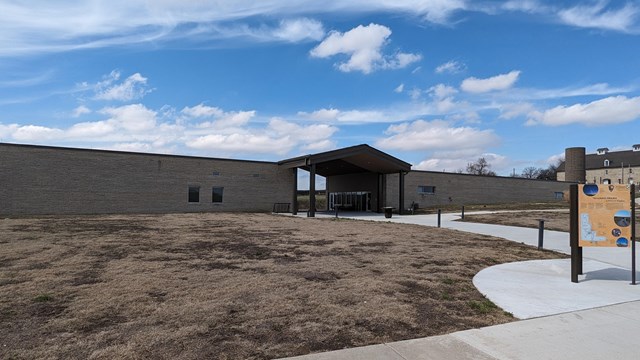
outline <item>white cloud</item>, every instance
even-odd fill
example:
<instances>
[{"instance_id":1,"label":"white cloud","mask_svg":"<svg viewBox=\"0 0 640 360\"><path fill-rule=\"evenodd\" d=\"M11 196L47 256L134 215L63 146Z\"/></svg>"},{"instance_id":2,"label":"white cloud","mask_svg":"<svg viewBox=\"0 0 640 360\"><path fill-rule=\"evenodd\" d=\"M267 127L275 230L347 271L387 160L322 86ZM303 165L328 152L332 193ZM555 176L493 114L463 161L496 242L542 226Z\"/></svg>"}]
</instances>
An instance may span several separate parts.
<instances>
[{"instance_id":1,"label":"white cloud","mask_svg":"<svg viewBox=\"0 0 640 360\"><path fill-rule=\"evenodd\" d=\"M454 74L459 73L465 70L466 66L464 64L457 61L452 60L447 62L436 67L435 72L439 74L446 73L450 73Z\"/></svg>"},{"instance_id":2,"label":"white cloud","mask_svg":"<svg viewBox=\"0 0 640 360\"><path fill-rule=\"evenodd\" d=\"M319 41L324 37L325 33L322 23L316 20L305 18L298 19L286 20L281 21L280 26L273 31L273 37L290 42L299 42L307 40L314 40Z\"/></svg>"},{"instance_id":3,"label":"white cloud","mask_svg":"<svg viewBox=\"0 0 640 360\"><path fill-rule=\"evenodd\" d=\"M228 135L216 134L211 134L203 136L187 141L186 146L201 150L229 152L238 152L242 153L251 152L260 152L280 154L284 154L291 150L293 146L291 139L287 137L274 138L270 137L265 134L248 134L237 133Z\"/></svg>"},{"instance_id":4,"label":"white cloud","mask_svg":"<svg viewBox=\"0 0 640 360\"><path fill-rule=\"evenodd\" d=\"M447 113L451 111L456 108L458 104L455 101L453 97L458 91L453 87L442 84L438 84L430 88L428 92L433 99L436 110L440 113Z\"/></svg>"},{"instance_id":5,"label":"white cloud","mask_svg":"<svg viewBox=\"0 0 640 360\"><path fill-rule=\"evenodd\" d=\"M532 112L536 110L533 104L526 102L522 102L520 103L515 103L507 104L500 106L500 111L501 113L499 117L503 119L507 119L507 120L515 118L519 116L530 114Z\"/></svg>"},{"instance_id":6,"label":"white cloud","mask_svg":"<svg viewBox=\"0 0 640 360\"><path fill-rule=\"evenodd\" d=\"M473 77L468 78L463 81L461 85L461 89L466 92L473 93L483 93L493 91L510 89L518 79L520 72L515 70L505 74L503 74L484 79L480 79Z\"/></svg>"},{"instance_id":7,"label":"white cloud","mask_svg":"<svg viewBox=\"0 0 640 360\"><path fill-rule=\"evenodd\" d=\"M95 87L96 93L94 99L102 100L129 101L139 99L151 91L147 87L147 79L138 73L133 74L127 78L121 83L116 83L120 78L121 75L119 71L114 70L100 82Z\"/></svg>"},{"instance_id":8,"label":"white cloud","mask_svg":"<svg viewBox=\"0 0 640 360\"><path fill-rule=\"evenodd\" d=\"M391 56L387 56L383 54L382 49L391 33L391 30L385 26L372 23L366 26L361 25L344 33L333 31L317 46L311 50L310 56L320 58L326 58L342 54L349 57L348 61L336 64L337 68L342 72L360 71L367 74L379 69L394 69L403 68L421 59L421 55L402 53L399 52Z\"/></svg>"},{"instance_id":9,"label":"white cloud","mask_svg":"<svg viewBox=\"0 0 640 360\"><path fill-rule=\"evenodd\" d=\"M438 99L441 99L449 97L457 93L458 91L454 88L450 86L443 84L437 84L429 89L428 92L433 96Z\"/></svg>"},{"instance_id":10,"label":"white cloud","mask_svg":"<svg viewBox=\"0 0 640 360\"><path fill-rule=\"evenodd\" d=\"M389 117L381 111L373 110L350 110L341 112L338 118L339 122L356 124L359 123L367 123L384 122L389 121Z\"/></svg>"},{"instance_id":11,"label":"white cloud","mask_svg":"<svg viewBox=\"0 0 640 360\"><path fill-rule=\"evenodd\" d=\"M313 120L320 121L327 121L336 120L340 114L339 110L333 108L329 109L324 109L325 108L310 113L302 112L298 112L298 116L299 116Z\"/></svg>"},{"instance_id":12,"label":"white cloud","mask_svg":"<svg viewBox=\"0 0 640 360\"><path fill-rule=\"evenodd\" d=\"M353 124L372 123L389 121L390 119L388 115L381 111L375 110L351 110L343 111L332 108L330 109L321 109L310 113L304 112L298 112L298 116L316 121L331 122L346 123Z\"/></svg>"},{"instance_id":13,"label":"white cloud","mask_svg":"<svg viewBox=\"0 0 640 360\"><path fill-rule=\"evenodd\" d=\"M101 110L101 113L109 115L111 117L108 121L115 123L119 127L127 131L138 132L146 132L156 127L156 112L147 108L141 104L132 104L119 107L108 107Z\"/></svg>"},{"instance_id":14,"label":"white cloud","mask_svg":"<svg viewBox=\"0 0 640 360\"><path fill-rule=\"evenodd\" d=\"M161 109L163 122L159 121L159 112L148 108L141 104L133 104L117 107L106 107L95 113L104 116L102 120L79 122L67 128L55 128L36 125L0 124L0 139L37 144L89 144L93 148L132 151L151 151L167 153L184 146L208 154L212 151L218 156L238 157L242 154L257 154L261 156L284 155L293 151L318 151L335 148L337 143L331 138L339 129L335 126L327 124L299 124L279 118L256 122L250 121L257 115L256 111L225 111L219 108L201 104L191 107L186 107L181 111L170 111L165 108ZM197 121L204 118L206 122Z\"/></svg>"},{"instance_id":15,"label":"white cloud","mask_svg":"<svg viewBox=\"0 0 640 360\"><path fill-rule=\"evenodd\" d=\"M608 8L609 1L599 1L586 5L581 5L559 11L558 16L564 23L578 27L603 29L624 32L633 32L637 31L637 22L640 17L640 7L632 2L628 2L622 7L615 9Z\"/></svg>"},{"instance_id":16,"label":"white cloud","mask_svg":"<svg viewBox=\"0 0 640 360\"><path fill-rule=\"evenodd\" d=\"M547 10L547 7L536 0L512 0L505 2L502 6L503 9L511 11L519 11L529 13L539 13Z\"/></svg>"},{"instance_id":17,"label":"white cloud","mask_svg":"<svg viewBox=\"0 0 640 360\"><path fill-rule=\"evenodd\" d=\"M219 25L214 23L208 24L200 24L189 32L190 38L194 39L198 39L202 41L218 39L218 40L227 39L242 40L249 40L257 42L283 42L296 43L308 41L319 41L324 37L325 31L322 22L308 18L295 18L289 19L281 20L277 26L263 25L257 26L253 26L243 23L234 23L231 25Z\"/></svg>"},{"instance_id":18,"label":"white cloud","mask_svg":"<svg viewBox=\"0 0 640 360\"><path fill-rule=\"evenodd\" d=\"M227 1L211 0L188 1L174 0L150 1L110 0L107 12L105 3L93 1L60 0L54 2L47 0L33 0L28 2L0 2L0 31L3 35L3 40L0 44L0 55L17 55L46 52L74 51L79 49L100 48L130 44L152 43L156 46L161 45L163 41L184 40L206 41L238 37L238 30L220 30L221 26L233 21L238 22L280 16L293 19L283 21L276 30L267 28L250 31L261 35L246 38L262 41L300 41L304 39L316 39L321 30L317 22L305 18L316 13L330 14L385 12L417 16L434 23L445 24L456 11L466 10L466 0L433 0L427 1L405 0L328 0L320 2L316 0L298 0L268 1L242 0Z\"/></svg>"},{"instance_id":19,"label":"white cloud","mask_svg":"<svg viewBox=\"0 0 640 360\"><path fill-rule=\"evenodd\" d=\"M11 135L15 140L22 141L26 141L30 142L42 140L53 140L61 138L64 134L64 132L58 129L34 125L27 125L18 127L13 130Z\"/></svg>"},{"instance_id":20,"label":"white cloud","mask_svg":"<svg viewBox=\"0 0 640 360\"><path fill-rule=\"evenodd\" d=\"M474 149L471 151L460 152L456 151L445 151L435 152L429 159L425 159L411 168L415 170L436 171L456 172L460 170L464 171L469 163L475 162L479 158L484 157L491 166L490 170L498 172L498 171L503 170L508 166L509 162L507 157L494 153L484 152L480 149Z\"/></svg>"},{"instance_id":21,"label":"white cloud","mask_svg":"<svg viewBox=\"0 0 640 360\"><path fill-rule=\"evenodd\" d=\"M72 117L76 118L81 116L87 114L91 113L91 110L87 107L83 105L81 105L77 107L72 111Z\"/></svg>"},{"instance_id":22,"label":"white cloud","mask_svg":"<svg viewBox=\"0 0 640 360\"><path fill-rule=\"evenodd\" d=\"M439 120L429 121L417 120L410 123L404 123L389 126L386 132L389 137L376 141L376 146L385 149L390 149L408 151L440 150L445 149L449 150L482 148L495 145L499 142L499 137L491 130L482 130L470 127L453 127L448 122Z\"/></svg>"},{"instance_id":23,"label":"white cloud","mask_svg":"<svg viewBox=\"0 0 640 360\"><path fill-rule=\"evenodd\" d=\"M109 135L113 133L117 128L117 123L113 121L97 121L93 122L87 122L77 123L70 127L66 132L66 137L78 139L96 139L100 137Z\"/></svg>"},{"instance_id":24,"label":"white cloud","mask_svg":"<svg viewBox=\"0 0 640 360\"><path fill-rule=\"evenodd\" d=\"M580 124L590 126L595 126L624 123L636 120L640 118L640 97L628 98L624 96L617 96L613 97L609 97L584 104L576 104L569 106L559 106L542 112L536 111L531 113L526 125L535 125L539 124L552 126L556 126L572 124Z\"/></svg>"},{"instance_id":25,"label":"white cloud","mask_svg":"<svg viewBox=\"0 0 640 360\"><path fill-rule=\"evenodd\" d=\"M401 83L401 84L397 86L394 90L394 92L398 93L402 93L404 90L404 83Z\"/></svg>"},{"instance_id":26,"label":"white cloud","mask_svg":"<svg viewBox=\"0 0 640 360\"><path fill-rule=\"evenodd\" d=\"M559 164L560 161L564 161L565 157L565 153L563 151L562 153L556 154L553 155L546 159L545 163L548 165L555 165Z\"/></svg>"},{"instance_id":27,"label":"white cloud","mask_svg":"<svg viewBox=\"0 0 640 360\"><path fill-rule=\"evenodd\" d=\"M317 125L302 126L280 119L274 118L265 129L249 129L229 134L216 133L196 137L187 141L186 146L202 150L210 150L226 152L255 153L266 153L283 155L289 152L296 146L303 148L319 148L333 144L329 138L337 131L335 127L323 124Z\"/></svg>"},{"instance_id":28,"label":"white cloud","mask_svg":"<svg viewBox=\"0 0 640 360\"><path fill-rule=\"evenodd\" d=\"M181 113L189 117L195 118L208 117L215 117L222 116L224 113L220 108L207 106L202 103L192 107L184 107L181 111Z\"/></svg>"}]
</instances>

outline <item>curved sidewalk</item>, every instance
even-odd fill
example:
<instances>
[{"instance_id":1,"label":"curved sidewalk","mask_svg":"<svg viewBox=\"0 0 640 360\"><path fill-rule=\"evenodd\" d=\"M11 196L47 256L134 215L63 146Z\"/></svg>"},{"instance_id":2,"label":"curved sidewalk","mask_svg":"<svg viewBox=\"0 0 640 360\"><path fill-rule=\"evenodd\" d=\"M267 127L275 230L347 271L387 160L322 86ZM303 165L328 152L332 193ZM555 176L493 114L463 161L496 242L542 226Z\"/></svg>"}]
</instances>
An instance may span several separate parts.
<instances>
[{"instance_id":1,"label":"curved sidewalk","mask_svg":"<svg viewBox=\"0 0 640 360\"><path fill-rule=\"evenodd\" d=\"M583 252L584 262L584 273L577 284L570 281L570 259L524 261L498 265L480 271L474 278L474 285L488 298L505 310L524 320L511 323L431 337L302 356L289 359L310 360L364 359L380 360L437 359L609 359L637 359L640 350L627 336L640 330L640 285L630 285L630 273L631 253L629 249L609 248L585 248ZM458 214L442 214L441 227L499 237L537 247L538 229L453 221L459 219ZM390 220L378 214L340 214L340 217L377 221L388 221L437 227L437 215L394 215ZM570 250L568 232L544 231L544 248L568 254Z\"/></svg>"}]
</instances>

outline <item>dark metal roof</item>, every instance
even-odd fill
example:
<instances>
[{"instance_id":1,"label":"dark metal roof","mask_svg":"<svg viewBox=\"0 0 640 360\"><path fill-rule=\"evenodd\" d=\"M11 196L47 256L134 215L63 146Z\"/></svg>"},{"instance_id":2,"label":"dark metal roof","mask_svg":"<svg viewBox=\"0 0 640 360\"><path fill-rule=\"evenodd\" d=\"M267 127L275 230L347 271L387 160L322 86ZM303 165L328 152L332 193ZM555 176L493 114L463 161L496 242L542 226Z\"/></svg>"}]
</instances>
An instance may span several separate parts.
<instances>
[{"instance_id":1,"label":"dark metal roof","mask_svg":"<svg viewBox=\"0 0 640 360\"><path fill-rule=\"evenodd\" d=\"M640 151L626 150L628 151L620 151L608 152L602 155L594 154L587 154L585 158L585 166L586 170L602 169L609 168L620 168L621 166L628 167L640 167ZM557 169L558 172L565 172L565 163L563 162ZM609 166L604 166L605 160L609 160Z\"/></svg>"},{"instance_id":2,"label":"dark metal roof","mask_svg":"<svg viewBox=\"0 0 640 360\"><path fill-rule=\"evenodd\" d=\"M280 161L278 165L288 168L298 167L306 170L310 170L310 165L316 164L316 173L322 176L329 176L345 174L368 172L379 173L396 173L400 171L410 171L412 165L401 160L365 144L320 153L307 155Z\"/></svg>"}]
</instances>

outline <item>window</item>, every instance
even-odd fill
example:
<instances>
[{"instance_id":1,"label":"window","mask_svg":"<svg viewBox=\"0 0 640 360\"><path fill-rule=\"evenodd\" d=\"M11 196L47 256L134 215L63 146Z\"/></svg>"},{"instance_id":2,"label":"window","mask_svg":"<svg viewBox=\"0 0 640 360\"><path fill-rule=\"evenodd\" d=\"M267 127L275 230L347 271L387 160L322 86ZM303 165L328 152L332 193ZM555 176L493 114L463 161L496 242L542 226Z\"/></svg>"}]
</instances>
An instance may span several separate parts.
<instances>
[{"instance_id":1,"label":"window","mask_svg":"<svg viewBox=\"0 0 640 360\"><path fill-rule=\"evenodd\" d=\"M200 187L198 186L189 186L188 193L188 202L191 203L198 203L199 201L199 195Z\"/></svg>"},{"instance_id":2,"label":"window","mask_svg":"<svg viewBox=\"0 0 640 360\"><path fill-rule=\"evenodd\" d=\"M611 184L611 180L609 179L603 179L603 182L601 183L606 184Z\"/></svg>"},{"instance_id":3,"label":"window","mask_svg":"<svg viewBox=\"0 0 640 360\"><path fill-rule=\"evenodd\" d=\"M223 201L223 187L213 187L212 190L212 202L215 203L222 203Z\"/></svg>"},{"instance_id":4,"label":"window","mask_svg":"<svg viewBox=\"0 0 640 360\"><path fill-rule=\"evenodd\" d=\"M554 192L554 198L557 200L563 200L564 198L564 193L562 192Z\"/></svg>"},{"instance_id":5,"label":"window","mask_svg":"<svg viewBox=\"0 0 640 360\"><path fill-rule=\"evenodd\" d=\"M421 194L435 194L435 186L418 186L418 193Z\"/></svg>"},{"instance_id":6,"label":"window","mask_svg":"<svg viewBox=\"0 0 640 360\"><path fill-rule=\"evenodd\" d=\"M607 158L605 161L604 159L604 167L608 167L610 166L610 162Z\"/></svg>"}]
</instances>

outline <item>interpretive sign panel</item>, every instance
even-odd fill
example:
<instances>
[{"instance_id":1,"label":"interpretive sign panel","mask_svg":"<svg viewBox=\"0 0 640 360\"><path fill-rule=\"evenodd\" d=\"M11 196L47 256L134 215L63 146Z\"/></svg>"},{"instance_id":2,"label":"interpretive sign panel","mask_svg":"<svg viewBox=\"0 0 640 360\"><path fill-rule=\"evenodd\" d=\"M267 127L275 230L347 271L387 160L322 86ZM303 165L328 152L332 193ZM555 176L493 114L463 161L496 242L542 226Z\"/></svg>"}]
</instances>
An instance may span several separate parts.
<instances>
[{"instance_id":1,"label":"interpretive sign panel","mask_svg":"<svg viewBox=\"0 0 640 360\"><path fill-rule=\"evenodd\" d=\"M591 184L580 184L578 190L578 201L579 207L578 212L579 246L586 247L628 247L631 243L631 197L629 188L625 185Z\"/></svg>"}]
</instances>

